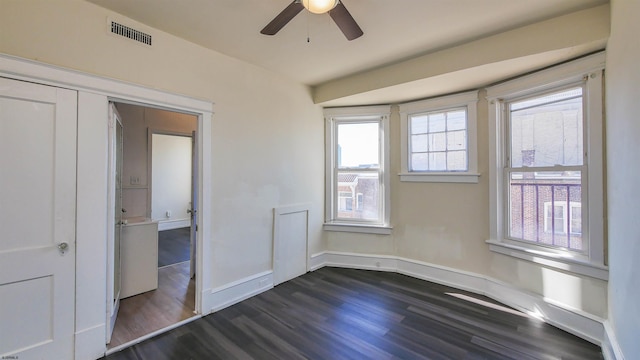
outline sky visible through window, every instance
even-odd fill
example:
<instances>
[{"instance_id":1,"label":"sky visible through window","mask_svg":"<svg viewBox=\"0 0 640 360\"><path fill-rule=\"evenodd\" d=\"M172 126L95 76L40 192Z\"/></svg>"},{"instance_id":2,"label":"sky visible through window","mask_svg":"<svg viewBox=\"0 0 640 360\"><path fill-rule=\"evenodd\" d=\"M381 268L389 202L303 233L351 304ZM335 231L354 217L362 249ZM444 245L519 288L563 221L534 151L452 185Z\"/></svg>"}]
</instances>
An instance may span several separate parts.
<instances>
[{"instance_id":1,"label":"sky visible through window","mask_svg":"<svg viewBox=\"0 0 640 360\"><path fill-rule=\"evenodd\" d=\"M338 124L338 144L339 148L338 159L338 163L340 168L349 167L379 167L379 122L369 122L371 123Z\"/></svg>"}]
</instances>

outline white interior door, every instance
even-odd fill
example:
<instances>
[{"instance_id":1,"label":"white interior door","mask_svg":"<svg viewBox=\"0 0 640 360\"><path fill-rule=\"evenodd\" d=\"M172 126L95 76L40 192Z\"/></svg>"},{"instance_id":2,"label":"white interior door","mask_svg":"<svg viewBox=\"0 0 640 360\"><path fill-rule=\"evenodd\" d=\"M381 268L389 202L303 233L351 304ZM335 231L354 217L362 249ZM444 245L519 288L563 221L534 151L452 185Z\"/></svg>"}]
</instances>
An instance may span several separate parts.
<instances>
[{"instance_id":1,"label":"white interior door","mask_svg":"<svg viewBox=\"0 0 640 360\"><path fill-rule=\"evenodd\" d=\"M74 358L75 270L75 252L77 95L75 91L0 78L0 227L1 231L0 252L0 352L1 358L40 359L49 358L70 359Z\"/></svg>"},{"instance_id":2,"label":"white interior door","mask_svg":"<svg viewBox=\"0 0 640 360\"><path fill-rule=\"evenodd\" d=\"M112 334L114 329L119 307L121 288L121 242L123 213L122 204L122 177L123 155L123 128L121 118L114 104L109 103L109 188L108 211L110 215L108 222L109 230L107 242L108 265L107 274L107 333L106 344L110 343Z\"/></svg>"}]
</instances>

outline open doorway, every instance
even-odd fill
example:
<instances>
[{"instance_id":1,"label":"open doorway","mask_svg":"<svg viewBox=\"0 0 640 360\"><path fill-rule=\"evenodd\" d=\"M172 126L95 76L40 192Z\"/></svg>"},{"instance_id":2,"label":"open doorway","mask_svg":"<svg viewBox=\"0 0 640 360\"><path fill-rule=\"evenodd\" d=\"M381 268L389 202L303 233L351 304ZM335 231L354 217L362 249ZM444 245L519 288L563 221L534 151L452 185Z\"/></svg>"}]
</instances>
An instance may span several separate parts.
<instances>
[{"instance_id":1,"label":"open doorway","mask_svg":"<svg viewBox=\"0 0 640 360\"><path fill-rule=\"evenodd\" d=\"M108 295L117 306L112 309L112 332L107 349L113 349L188 320L196 316L195 281L195 214L197 210L195 176L197 169L195 160L197 116L126 103L114 103L114 112L119 115L122 126L122 169L120 173L114 171L111 176L121 176L120 183L121 205L114 208L115 215L121 215L121 219L114 222L114 232L120 233L119 242L109 249L114 253L108 257L114 260L112 281L121 281L120 287L108 283L108 288L119 288L120 292Z\"/></svg>"}]
</instances>

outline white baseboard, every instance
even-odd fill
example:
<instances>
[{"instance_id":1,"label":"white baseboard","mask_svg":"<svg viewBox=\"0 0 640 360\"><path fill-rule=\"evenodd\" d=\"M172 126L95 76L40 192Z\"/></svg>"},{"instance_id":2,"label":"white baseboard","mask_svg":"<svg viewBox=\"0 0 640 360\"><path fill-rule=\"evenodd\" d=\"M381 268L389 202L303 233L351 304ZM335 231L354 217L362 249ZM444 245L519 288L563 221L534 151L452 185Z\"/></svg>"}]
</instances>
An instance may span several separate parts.
<instances>
[{"instance_id":1,"label":"white baseboard","mask_svg":"<svg viewBox=\"0 0 640 360\"><path fill-rule=\"evenodd\" d=\"M479 274L394 256L384 255L331 252L322 252L311 256L311 271L316 270L324 266L352 268L370 270L390 271L476 293L481 294L531 315L595 344L602 346L604 337L603 319L587 313L553 301L542 296L516 287L507 283Z\"/></svg>"},{"instance_id":2,"label":"white baseboard","mask_svg":"<svg viewBox=\"0 0 640 360\"><path fill-rule=\"evenodd\" d=\"M105 322L92 327L76 331L75 336L75 359L98 359L104 356L106 349L106 327Z\"/></svg>"},{"instance_id":3,"label":"white baseboard","mask_svg":"<svg viewBox=\"0 0 640 360\"><path fill-rule=\"evenodd\" d=\"M397 271L397 257L384 255L375 255L351 253L325 252L324 253L318 254L312 256L312 264L316 265L316 269L325 266L341 267L368 270L389 271L393 272Z\"/></svg>"},{"instance_id":4,"label":"white baseboard","mask_svg":"<svg viewBox=\"0 0 640 360\"><path fill-rule=\"evenodd\" d=\"M625 358L618 342L614 331L609 321L605 319L604 324L604 338L602 346L602 350L603 354L605 360L624 360Z\"/></svg>"},{"instance_id":5,"label":"white baseboard","mask_svg":"<svg viewBox=\"0 0 640 360\"><path fill-rule=\"evenodd\" d=\"M188 219L165 220L159 220L158 223L158 231L170 230L175 229L187 227L190 227L191 225L190 219L186 218Z\"/></svg>"},{"instance_id":6,"label":"white baseboard","mask_svg":"<svg viewBox=\"0 0 640 360\"><path fill-rule=\"evenodd\" d=\"M212 289L206 292L203 297L203 315L220 310L256 295L273 288L273 272L269 270L264 272L253 275L233 282L217 288Z\"/></svg>"}]
</instances>

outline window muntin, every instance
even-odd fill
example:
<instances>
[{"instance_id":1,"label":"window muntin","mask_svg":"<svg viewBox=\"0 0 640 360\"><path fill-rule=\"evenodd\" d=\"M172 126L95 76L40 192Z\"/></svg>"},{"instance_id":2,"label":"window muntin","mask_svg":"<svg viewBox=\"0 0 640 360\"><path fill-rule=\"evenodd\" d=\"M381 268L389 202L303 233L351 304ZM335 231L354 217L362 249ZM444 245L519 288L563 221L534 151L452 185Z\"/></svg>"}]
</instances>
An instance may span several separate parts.
<instances>
[{"instance_id":1,"label":"window muntin","mask_svg":"<svg viewBox=\"0 0 640 360\"><path fill-rule=\"evenodd\" d=\"M467 152L467 107L435 112L409 115L409 144L410 152L408 168L412 171L419 172L440 171L468 171Z\"/></svg>"},{"instance_id":2,"label":"window muntin","mask_svg":"<svg viewBox=\"0 0 640 360\"><path fill-rule=\"evenodd\" d=\"M582 232L568 231L572 228L581 229L584 221L581 210L578 217L571 210L581 206L584 201L582 188L586 180L586 170L583 150L584 128L582 85L540 94L535 94L505 103L508 130L507 147L507 166L505 170L508 181L506 192L507 237L512 240L535 243L543 246L566 249L578 252L585 252L589 245L583 241ZM567 209L566 203L573 204Z\"/></svg>"}]
</instances>

